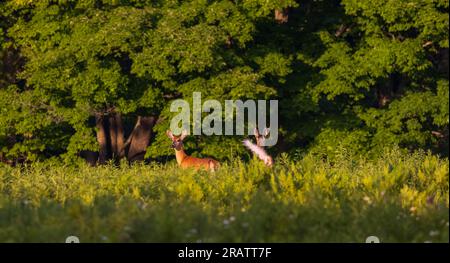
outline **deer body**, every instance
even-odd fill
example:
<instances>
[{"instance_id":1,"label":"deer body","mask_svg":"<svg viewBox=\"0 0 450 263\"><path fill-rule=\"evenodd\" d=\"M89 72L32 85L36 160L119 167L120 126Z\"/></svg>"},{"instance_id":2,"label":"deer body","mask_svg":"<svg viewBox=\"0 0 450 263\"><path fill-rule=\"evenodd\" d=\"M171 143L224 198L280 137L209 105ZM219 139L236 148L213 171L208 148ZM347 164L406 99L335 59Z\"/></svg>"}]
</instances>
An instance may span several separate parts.
<instances>
[{"instance_id":1,"label":"deer body","mask_svg":"<svg viewBox=\"0 0 450 263\"><path fill-rule=\"evenodd\" d=\"M176 152L176 159L179 166L184 169L189 168L193 168L197 170L200 169L211 170L215 170L219 167L219 162L211 158L197 158L189 156L185 153L183 149L179 150L175 150Z\"/></svg>"},{"instance_id":2,"label":"deer body","mask_svg":"<svg viewBox=\"0 0 450 263\"><path fill-rule=\"evenodd\" d=\"M172 141L172 146L175 150L175 154L178 165L183 169L192 168L196 170L202 169L214 171L221 166L219 162L211 158L198 158L187 155L184 150L182 142L187 134L184 130L181 135L177 136L173 135L171 131L167 131L167 135Z\"/></svg>"}]
</instances>

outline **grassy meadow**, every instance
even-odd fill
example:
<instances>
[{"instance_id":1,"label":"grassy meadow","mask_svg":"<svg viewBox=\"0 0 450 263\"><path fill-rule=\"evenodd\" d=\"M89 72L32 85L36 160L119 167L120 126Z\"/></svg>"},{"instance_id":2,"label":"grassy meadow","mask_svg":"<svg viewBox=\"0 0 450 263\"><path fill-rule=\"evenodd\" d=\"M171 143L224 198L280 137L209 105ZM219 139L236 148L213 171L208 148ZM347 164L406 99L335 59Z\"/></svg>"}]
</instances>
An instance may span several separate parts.
<instances>
[{"instance_id":1,"label":"grassy meadow","mask_svg":"<svg viewBox=\"0 0 450 263\"><path fill-rule=\"evenodd\" d=\"M343 156L332 164L310 155L296 161L285 155L278 158L274 167L270 169L255 160L249 162L237 161L223 164L220 170L214 173L179 170L175 163L160 164L108 165L97 167L37 163L23 167L0 167L0 242L63 242L68 235L77 235L81 242L365 242L366 237L376 235L384 242L449 242L449 161L430 154L418 153L407 155L393 149L376 160L367 160Z\"/></svg>"}]
</instances>

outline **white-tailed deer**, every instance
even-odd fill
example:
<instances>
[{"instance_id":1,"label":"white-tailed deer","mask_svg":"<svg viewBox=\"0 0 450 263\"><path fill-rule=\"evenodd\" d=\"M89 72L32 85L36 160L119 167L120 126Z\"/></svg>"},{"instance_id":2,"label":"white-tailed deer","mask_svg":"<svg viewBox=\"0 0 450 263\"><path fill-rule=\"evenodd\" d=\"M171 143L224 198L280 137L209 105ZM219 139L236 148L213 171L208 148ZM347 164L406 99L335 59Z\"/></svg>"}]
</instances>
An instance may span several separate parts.
<instances>
[{"instance_id":1,"label":"white-tailed deer","mask_svg":"<svg viewBox=\"0 0 450 263\"><path fill-rule=\"evenodd\" d=\"M183 169L190 168L197 170L202 169L214 171L219 168L220 164L219 162L211 158L197 158L189 156L184 152L183 145L183 140L187 137L187 133L184 129L180 136L175 136L169 129L166 133L168 137L173 141L171 147L175 149L175 153L177 162L179 166Z\"/></svg>"},{"instance_id":2,"label":"white-tailed deer","mask_svg":"<svg viewBox=\"0 0 450 263\"><path fill-rule=\"evenodd\" d=\"M244 145L251 151L260 159L266 164L264 165L271 167L273 164L273 160L271 156L267 154L263 147L264 141L269 134L269 129L265 128L262 135L260 134L258 129L256 127L254 130L254 134L256 141L256 145L251 142L248 140L244 140Z\"/></svg>"},{"instance_id":3,"label":"white-tailed deer","mask_svg":"<svg viewBox=\"0 0 450 263\"><path fill-rule=\"evenodd\" d=\"M258 158L262 160L266 166L271 167L273 164L273 160L271 156L267 154L263 148L254 144L248 140L244 140L243 142L246 147L255 154Z\"/></svg>"}]
</instances>

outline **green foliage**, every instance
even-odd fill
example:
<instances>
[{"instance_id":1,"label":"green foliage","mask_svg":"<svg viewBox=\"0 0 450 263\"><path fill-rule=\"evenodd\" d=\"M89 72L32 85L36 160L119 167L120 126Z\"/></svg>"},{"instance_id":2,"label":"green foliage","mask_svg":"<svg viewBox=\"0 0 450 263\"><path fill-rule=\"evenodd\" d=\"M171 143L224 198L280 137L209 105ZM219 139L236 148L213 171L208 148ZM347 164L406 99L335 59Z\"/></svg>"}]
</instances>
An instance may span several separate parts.
<instances>
[{"instance_id":1,"label":"green foliage","mask_svg":"<svg viewBox=\"0 0 450 263\"><path fill-rule=\"evenodd\" d=\"M448 59L438 62L430 58L437 55L441 49L448 53L448 3L444 1L397 1L382 0L378 1L342 1L346 16L340 29L335 33L322 29L316 32L318 37L305 44L309 48L298 53L298 59L316 69L312 82L311 97L324 106L315 110L320 117L312 118L323 123L313 145L314 152L318 150L328 155L327 150L343 147L361 154L375 152L387 145L398 145L408 148L432 148L448 156L448 106ZM324 46L324 51L319 53L311 48L319 40ZM445 142L433 135L434 130L445 136ZM440 70L436 63L442 63L446 69ZM388 99L387 103L381 103L384 94ZM347 117L342 118L337 112Z\"/></svg>"},{"instance_id":2,"label":"green foliage","mask_svg":"<svg viewBox=\"0 0 450 263\"><path fill-rule=\"evenodd\" d=\"M68 235L77 235L82 242L351 242L363 243L367 236L376 234L384 242L448 242L449 194L448 159L440 159L432 155L423 153L407 154L395 150L384 152L383 157L373 161L342 155L333 164L310 155L295 161L286 156L278 159L272 170L257 162L243 163L237 160L223 165L216 173L181 171L175 164L132 165L89 167L82 163L78 166L63 166L56 162L38 163L22 168L13 168L6 166L0 169L0 242L63 242Z\"/></svg>"},{"instance_id":3,"label":"green foliage","mask_svg":"<svg viewBox=\"0 0 450 263\"><path fill-rule=\"evenodd\" d=\"M373 143L378 146L397 144L400 145L415 145L423 148L434 143L436 139L430 135L430 130L440 126L448 126L448 82L444 81L437 87L437 95L430 91L409 93L399 100L392 102L387 110L371 110L363 113L361 117L369 127L377 131L374 135L373 139Z\"/></svg>"},{"instance_id":4,"label":"green foliage","mask_svg":"<svg viewBox=\"0 0 450 263\"><path fill-rule=\"evenodd\" d=\"M444 156L448 155L448 1L395 0L358 1L272 0L218 1L126 0L11 0L0 3L0 112L0 155L9 159L20 158L30 160L43 159L53 156L73 156L83 150L96 150L94 114L114 111L120 113L126 123L133 123L138 115L155 116L159 119L154 129L156 135L147 151L147 157L157 158L171 154L164 133L172 116L168 107L173 99L182 98L190 100L194 91L202 92L203 99L279 99L281 144L272 152L312 151L333 159L335 150L344 148L356 154L373 156L386 146L398 146L408 149L429 149ZM241 138L222 138L194 138L186 146L197 155L210 155L222 159L244 154L244 149L238 147ZM289 21L280 25L274 18L274 10L289 9Z\"/></svg>"},{"instance_id":5,"label":"green foliage","mask_svg":"<svg viewBox=\"0 0 450 263\"><path fill-rule=\"evenodd\" d=\"M328 1L306 0L213 0L8 0L0 2L0 241L63 241L68 234L80 235L81 241L264 242L292 241L363 242L368 235L376 234L384 242L448 242L449 202L448 152L449 108L448 50L449 2L442 0L334 0ZM216 173L181 171L172 163L129 164L125 162L91 168L75 158L82 150L98 151L96 117L119 113L128 135L138 116L152 116L157 120L146 156L154 160L166 161L174 156L165 132L173 115L169 109L171 101L181 98L191 101L194 91L201 92L203 100L279 99L279 144L269 151L278 157L272 170L252 159L241 143L241 136L190 136L185 141L186 151L194 156L212 156L223 161L221 169ZM288 22L275 21L274 10L287 11ZM429 149L434 154L412 153L415 149ZM3 163L23 162L22 167L10 167ZM72 161L71 165L61 165L61 158ZM251 159L246 165L242 158Z\"/></svg>"}]
</instances>

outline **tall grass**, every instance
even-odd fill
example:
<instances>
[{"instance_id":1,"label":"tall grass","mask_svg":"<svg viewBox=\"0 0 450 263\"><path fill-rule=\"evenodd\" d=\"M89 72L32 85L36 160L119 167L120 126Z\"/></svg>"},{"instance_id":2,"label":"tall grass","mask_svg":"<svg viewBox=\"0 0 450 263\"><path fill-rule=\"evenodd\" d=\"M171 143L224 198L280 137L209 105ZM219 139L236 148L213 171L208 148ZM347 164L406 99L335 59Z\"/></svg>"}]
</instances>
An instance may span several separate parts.
<instances>
[{"instance_id":1,"label":"tall grass","mask_svg":"<svg viewBox=\"0 0 450 263\"><path fill-rule=\"evenodd\" d=\"M344 157L332 164L309 155L296 162L285 156L278 158L275 166L271 170L255 160L245 163L238 160L224 164L217 173L182 171L174 164L130 165L90 167L86 165L71 166L38 163L22 168L0 167L0 242L63 242L68 235L77 235L81 242L364 242L367 236L376 235L384 242L449 242L449 161L429 154L419 153L405 155L393 149L379 159L370 161L364 159Z\"/></svg>"}]
</instances>

